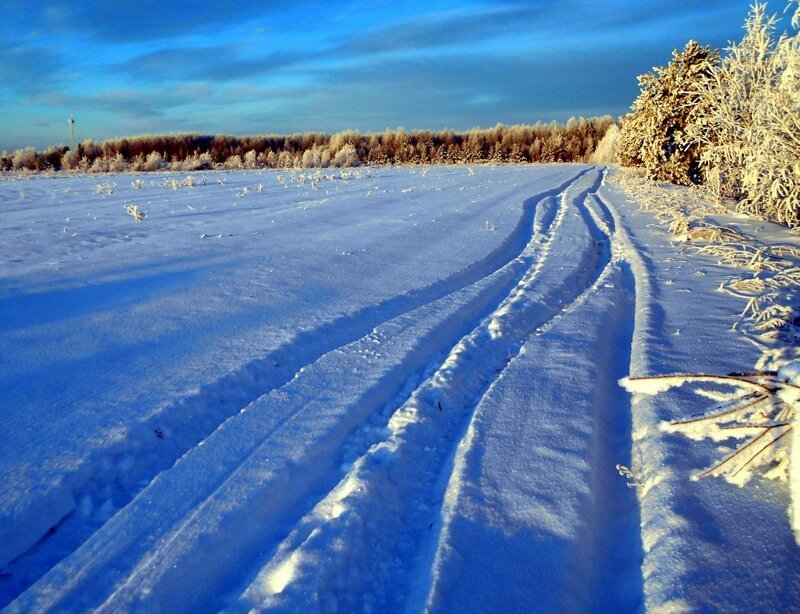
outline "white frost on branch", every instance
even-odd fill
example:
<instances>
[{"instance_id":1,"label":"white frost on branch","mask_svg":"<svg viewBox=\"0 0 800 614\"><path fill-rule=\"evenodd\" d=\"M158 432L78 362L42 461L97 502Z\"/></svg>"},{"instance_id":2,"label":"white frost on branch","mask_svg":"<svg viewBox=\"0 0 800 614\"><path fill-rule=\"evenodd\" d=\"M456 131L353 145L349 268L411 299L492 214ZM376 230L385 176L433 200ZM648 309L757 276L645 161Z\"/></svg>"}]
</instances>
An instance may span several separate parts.
<instances>
[{"instance_id":1,"label":"white frost on branch","mask_svg":"<svg viewBox=\"0 0 800 614\"><path fill-rule=\"evenodd\" d=\"M800 411L800 359L784 364L777 372L758 372L723 375L699 374L679 374L649 377L631 377L620 379L620 384L631 393L652 396L683 385L713 384L733 388L738 394L719 401L702 414L662 424L664 431L679 433L694 440L711 440L717 442L732 440L744 440L710 467L694 475L693 479L716 476L740 486L745 485L758 471L769 478L789 481L791 499L789 513L796 539L800 545L800 425L794 429ZM702 396L709 396L703 388L692 388L693 392Z\"/></svg>"}]
</instances>

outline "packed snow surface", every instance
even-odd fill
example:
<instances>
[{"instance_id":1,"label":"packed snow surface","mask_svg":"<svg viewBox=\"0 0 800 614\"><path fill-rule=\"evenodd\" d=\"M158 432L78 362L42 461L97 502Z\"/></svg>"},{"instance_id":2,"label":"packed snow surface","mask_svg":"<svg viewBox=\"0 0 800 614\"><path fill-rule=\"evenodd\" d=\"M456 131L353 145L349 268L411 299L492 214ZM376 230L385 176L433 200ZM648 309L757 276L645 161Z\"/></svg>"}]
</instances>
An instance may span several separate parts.
<instances>
[{"instance_id":1,"label":"packed snow surface","mask_svg":"<svg viewBox=\"0 0 800 614\"><path fill-rule=\"evenodd\" d=\"M720 479L689 480L691 473L718 453L717 445L664 432L660 424L702 411L702 399L673 390L671 381L632 385L633 396L616 383L622 378L675 373L721 373L751 369L760 351L731 329L743 305L718 289L731 272L712 258L677 249L668 232L606 179L613 170L579 164L517 167L458 167L91 176L23 176L0 181L0 392L0 605L11 611L484 611L791 610L800 605L800 550L793 539L787 483L757 478L739 489ZM762 237L797 245L796 235L764 224Z\"/></svg>"}]
</instances>

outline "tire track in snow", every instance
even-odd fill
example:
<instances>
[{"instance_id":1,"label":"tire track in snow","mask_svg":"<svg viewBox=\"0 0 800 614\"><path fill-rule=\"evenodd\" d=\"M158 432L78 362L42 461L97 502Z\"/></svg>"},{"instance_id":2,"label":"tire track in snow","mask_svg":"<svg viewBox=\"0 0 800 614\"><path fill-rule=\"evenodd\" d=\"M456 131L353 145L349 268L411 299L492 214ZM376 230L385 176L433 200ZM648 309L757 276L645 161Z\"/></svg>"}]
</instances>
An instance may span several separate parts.
<instances>
[{"instance_id":1,"label":"tire track in snow","mask_svg":"<svg viewBox=\"0 0 800 614\"><path fill-rule=\"evenodd\" d=\"M597 222L613 238L610 245L613 260L618 263L616 308L606 331L600 368L592 398L594 409L591 451L590 493L582 510L585 520L579 548L572 561L570 576L582 579L570 596L573 605L583 610L608 611L634 611L644 607L644 583L642 573L643 551L637 478L627 478L620 475L616 467L633 468L633 409L630 395L616 383L630 373L634 355L634 336L640 313L639 285L644 282L635 273L641 274L639 253L631 253L632 245L613 206L603 198L598 187L590 200L590 211ZM602 171L601 187L605 183L608 168Z\"/></svg>"},{"instance_id":2,"label":"tire track in snow","mask_svg":"<svg viewBox=\"0 0 800 614\"><path fill-rule=\"evenodd\" d=\"M508 381L498 380L478 406L459 445L445 495L437 534L416 569L417 586L408 611L502 610L551 611L636 611L643 604L641 571L642 549L637 498L614 468L617 463L631 466L631 406L627 395L615 382L628 372L633 327L635 283L629 265L621 258L622 250L611 213L591 194L586 200L595 231L613 238L603 246L610 262L592 287L528 340L520 365L512 361ZM523 383L541 359L543 368L533 388ZM570 355L570 364L556 370L549 366ZM528 408L526 417L508 409L509 405Z\"/></svg>"},{"instance_id":3,"label":"tire track in snow","mask_svg":"<svg viewBox=\"0 0 800 614\"><path fill-rule=\"evenodd\" d=\"M604 236L586 215L584 200L599 187L599 173L595 181L570 198L565 192L543 259L531 268L498 309L458 343L436 373L413 392L408 401L388 420L389 436L356 461L353 469L294 529L245 590L237 607L276 609L291 607L315 607L323 609L400 608L414 589L407 570L420 555L432 528L431 503L442 498L454 453L477 404L532 332L575 304L607 270L610 251L602 247ZM371 590L363 593L365 578ZM575 255L575 243L582 247ZM339 543L348 546L339 552Z\"/></svg>"},{"instance_id":4,"label":"tire track in snow","mask_svg":"<svg viewBox=\"0 0 800 614\"><path fill-rule=\"evenodd\" d=\"M507 264L487 274L485 262L474 265L467 270L435 286L436 292L445 295L438 300L431 296L430 291L423 295L417 292L415 296L404 296L390 301L390 307L385 305L369 309L367 314L363 312L357 317L347 318L360 329L373 325L375 321L388 315L392 315L393 310L402 312L394 319L401 318L405 314L411 314L414 310L432 306L437 301L441 301L469 287L464 285L474 277L478 277L480 282L488 281L492 276L499 276L497 280L491 282L489 286L500 284L503 288L511 286L518 280L525 267L529 267L535 257L535 253L522 253L525 251L520 249L520 253ZM566 189L591 169L587 169L582 171L569 181L556 188L548 190L533 198L526 201L522 218L517 228L510 238L505 241L503 245L494 252L493 259L504 255L509 249L514 247L519 240L528 237L528 243L532 242L535 237L545 236L553 222L552 207L540 207L539 204L545 202L548 197ZM243 378L241 371L222 379L227 385L218 384L203 392L197 397L201 404L213 399L215 394L237 392L244 396L244 400L240 400L236 403L220 403L225 405L226 411L221 422L224 426L230 407L234 407L233 419L234 423L237 419L239 403L247 402L247 395L253 395L262 391L264 382L258 383L258 366L249 365L256 373L245 371ZM353 326L349 326L344 322L338 320L323 329L328 333L327 338L318 329L309 334L316 340L321 337L320 343L308 351L322 352L326 345L333 345L348 333L352 334ZM486 298L481 298L476 304L470 307L471 311L485 312ZM284 387L296 381L309 367L301 367L294 376L288 377ZM206 441L202 440L193 445L186 447L186 451L181 450L181 454L188 456ZM82 540L90 550L89 542L99 540L91 540L90 536L98 531L100 527L93 527L93 532ZM490 290L470 290L470 292L490 296L494 295ZM273 354L270 359L260 361L268 370L273 368L271 360L274 356ZM407 365L401 365L405 371L419 370L419 367L411 367ZM369 405L381 404L374 399L369 399ZM463 318L455 318L458 325L463 326ZM158 424L165 425L163 411ZM156 474L156 478L151 479L149 483L154 484L162 471ZM34 595L28 603L40 603ZM413 307L413 301L422 303L422 307ZM301 347L308 347L314 345L308 341ZM217 425L213 420L209 427L215 429ZM162 426L153 428L160 428L166 432L169 427ZM147 495L148 487L142 491L142 496ZM325 355L332 354L339 350L333 349ZM72 550L77 549L80 544L76 542ZM275 390L279 392L283 388L276 386ZM184 407L191 414L191 407ZM159 528L157 533L162 533L164 529ZM287 364L293 357L289 356L287 360ZM314 365L316 361L312 361L309 365ZM286 420L291 420L292 414ZM228 473L234 470L232 466ZM395 379L400 376L394 374ZM514 270L521 271L515 274ZM482 309L479 304L485 305ZM362 337L363 342L367 337ZM290 350L286 350L287 356ZM387 394L384 390L381 394ZM281 425L277 425L277 431ZM514 267L509 268L513 263ZM131 494L132 498L136 493ZM393 395L389 394L389 399ZM126 511L125 506L122 511ZM455 289L451 290L454 285Z\"/></svg>"},{"instance_id":5,"label":"tire track in snow","mask_svg":"<svg viewBox=\"0 0 800 614\"><path fill-rule=\"evenodd\" d=\"M457 453L442 507L440 533L435 536L433 552L421 560L415 575L420 586L408 611L525 611L529 612L574 611L634 612L641 608L641 551L636 495L615 472L615 463L629 464L630 444L629 404L616 385L616 374L627 368L625 351L630 347L630 279L625 262L614 262L603 276L604 282L580 307L565 315L548 334L531 337L506 372L480 403Z\"/></svg>"},{"instance_id":6,"label":"tire track in snow","mask_svg":"<svg viewBox=\"0 0 800 614\"><path fill-rule=\"evenodd\" d=\"M594 389L593 402L595 408L591 446L590 496L586 500L583 512L585 520L583 535L579 539L580 549L575 558L571 575L582 579L580 589L570 595L578 607L600 611L633 611L641 609L644 603L641 567L643 555L640 524L640 513L635 482L619 475L616 466L632 467L632 409L629 396L616 382L629 373L635 314L634 291L622 295L618 308L606 334L608 341L601 371ZM626 262L620 268L619 283L629 291L635 288L634 276Z\"/></svg>"}]
</instances>

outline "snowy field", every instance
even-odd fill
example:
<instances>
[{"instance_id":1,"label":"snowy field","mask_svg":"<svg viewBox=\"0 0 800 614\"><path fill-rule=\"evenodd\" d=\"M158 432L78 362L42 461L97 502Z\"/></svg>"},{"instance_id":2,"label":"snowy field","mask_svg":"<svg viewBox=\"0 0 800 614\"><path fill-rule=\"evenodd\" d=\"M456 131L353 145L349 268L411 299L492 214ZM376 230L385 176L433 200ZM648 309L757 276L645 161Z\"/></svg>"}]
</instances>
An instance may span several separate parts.
<instances>
[{"instance_id":1,"label":"snowy field","mask_svg":"<svg viewBox=\"0 0 800 614\"><path fill-rule=\"evenodd\" d=\"M619 378L681 372L751 371L763 352L735 329L744 305L739 298L718 290L736 271L672 243L672 234L629 200L602 166L551 165L515 167L451 167L269 172L26 177L0 180L0 574L0 605L11 611L423 611L787 611L800 609L800 551L791 533L786 482L756 477L741 488L715 477L693 482L691 475L713 462L727 442L692 441L659 425L707 410L710 400L679 393L634 398L617 384ZM733 217L725 224L799 247L796 233ZM135 203L146 217L139 223L124 208Z\"/></svg>"}]
</instances>

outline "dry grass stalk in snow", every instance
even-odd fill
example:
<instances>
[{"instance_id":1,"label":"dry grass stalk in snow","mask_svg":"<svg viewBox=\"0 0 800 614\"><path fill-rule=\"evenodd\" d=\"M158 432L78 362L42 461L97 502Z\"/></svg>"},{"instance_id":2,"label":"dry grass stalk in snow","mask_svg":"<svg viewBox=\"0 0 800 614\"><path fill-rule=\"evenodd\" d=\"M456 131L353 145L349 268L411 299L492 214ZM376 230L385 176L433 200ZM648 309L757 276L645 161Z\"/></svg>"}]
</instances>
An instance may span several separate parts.
<instances>
[{"instance_id":1,"label":"dry grass stalk in snow","mask_svg":"<svg viewBox=\"0 0 800 614\"><path fill-rule=\"evenodd\" d=\"M141 222L145 217L145 213L140 208L138 204L133 203L125 205L126 212L134 218L136 222Z\"/></svg>"},{"instance_id":2,"label":"dry grass stalk in snow","mask_svg":"<svg viewBox=\"0 0 800 614\"><path fill-rule=\"evenodd\" d=\"M790 514L796 537L800 544L800 445L797 441L800 428L795 429L800 403L800 360L784 364L777 372L734 373L726 375L700 374L677 374L648 377L630 377L620 380L620 384L630 392L642 395L654 395L685 385L693 386L692 391L700 395L722 399L702 414L662 424L663 429L668 432L676 432L695 440L710 440L717 442L744 440L711 466L694 475L693 479L720 477L739 486L745 485L758 471L769 478L790 481L791 499ZM721 394L716 390L697 388L697 384L711 384L718 388L734 389L734 394Z\"/></svg>"},{"instance_id":3,"label":"dry grass stalk in snow","mask_svg":"<svg viewBox=\"0 0 800 614\"><path fill-rule=\"evenodd\" d=\"M117 185L118 184L106 182L101 184L97 184L95 187L95 193L100 194L113 194L116 189Z\"/></svg>"}]
</instances>

